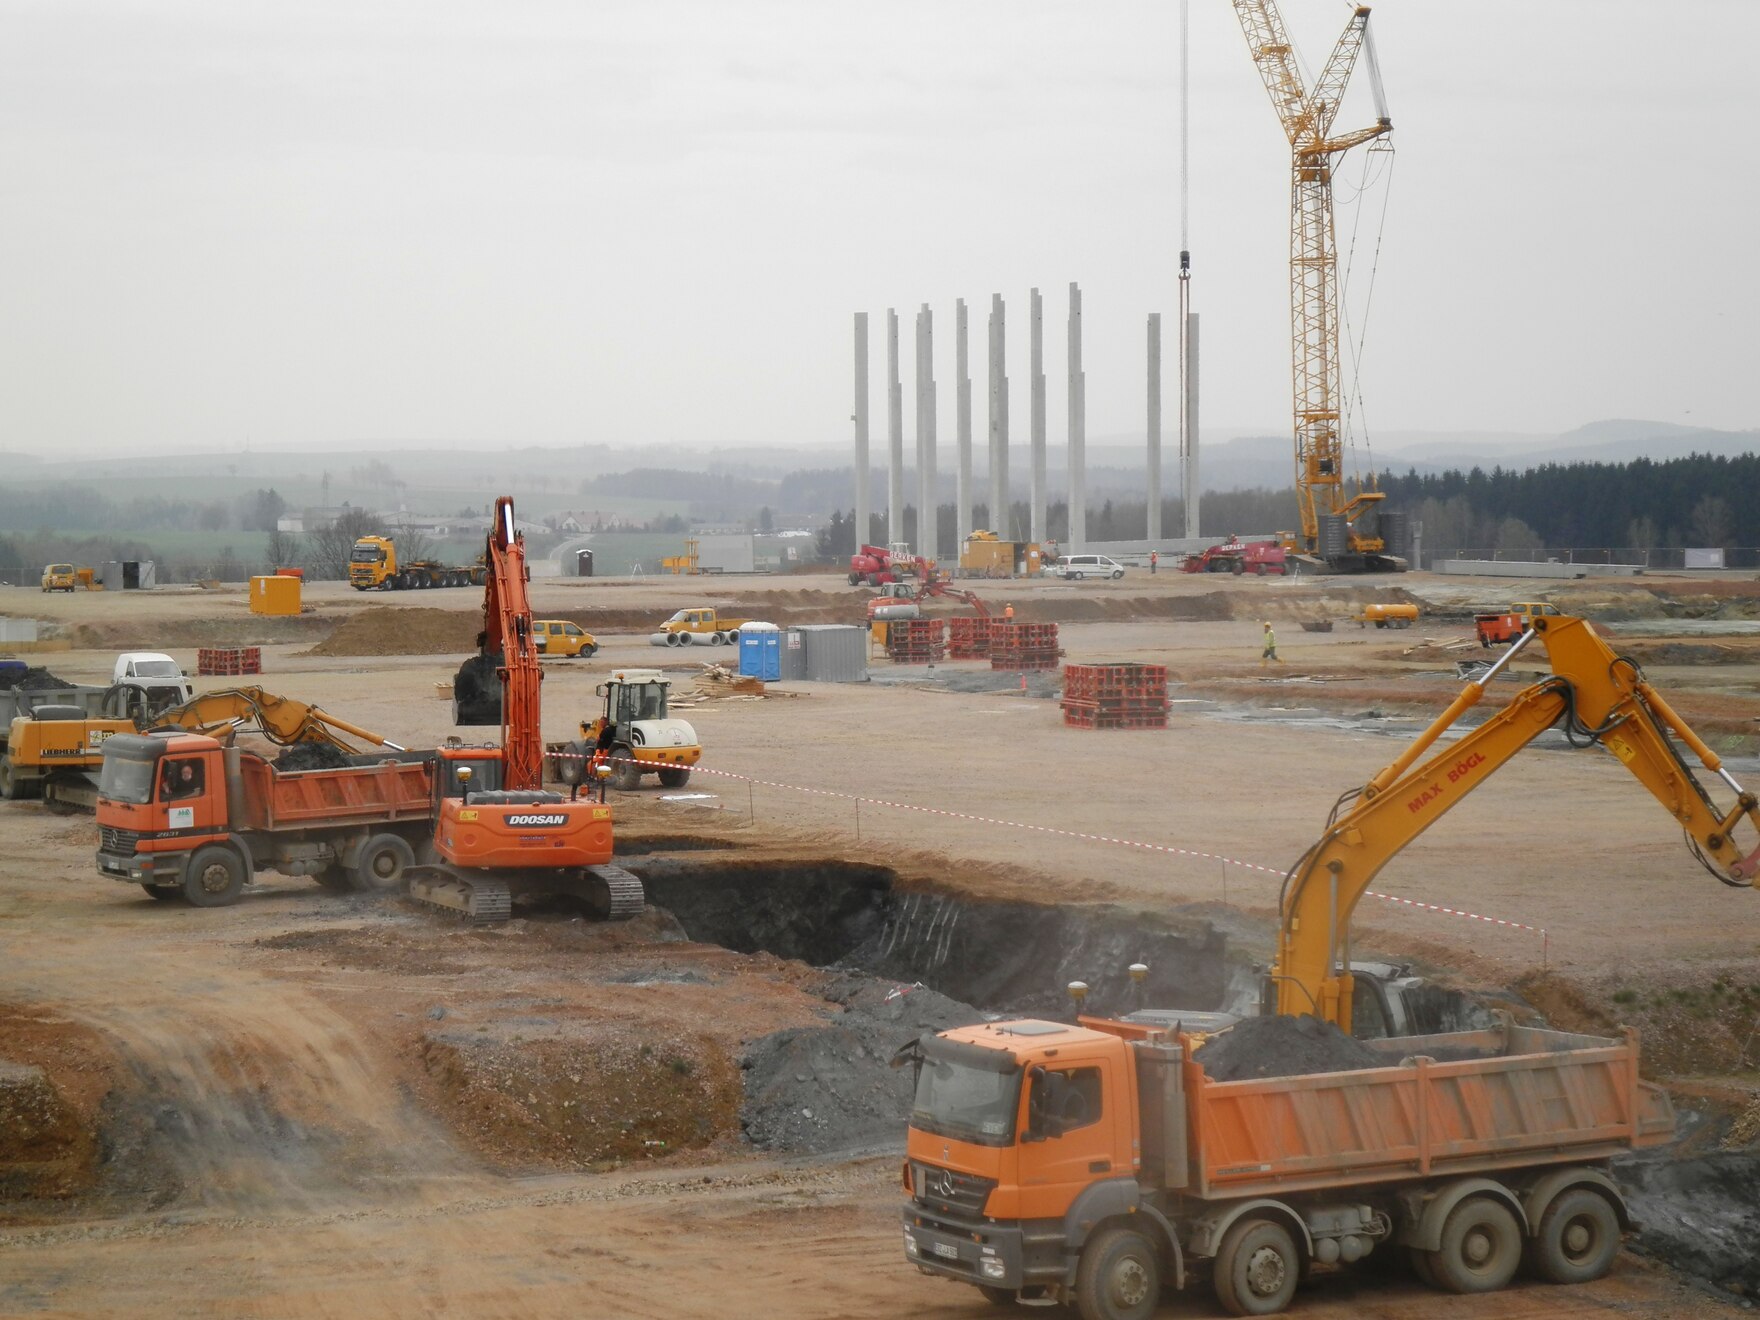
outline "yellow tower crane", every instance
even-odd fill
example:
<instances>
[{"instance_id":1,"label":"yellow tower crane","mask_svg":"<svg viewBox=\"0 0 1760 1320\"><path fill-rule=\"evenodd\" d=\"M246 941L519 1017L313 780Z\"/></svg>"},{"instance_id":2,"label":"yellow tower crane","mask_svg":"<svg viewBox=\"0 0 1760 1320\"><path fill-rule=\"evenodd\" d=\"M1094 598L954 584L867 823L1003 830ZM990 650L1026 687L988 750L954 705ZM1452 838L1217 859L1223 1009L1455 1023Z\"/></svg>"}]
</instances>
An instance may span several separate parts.
<instances>
[{"instance_id":1,"label":"yellow tower crane","mask_svg":"<svg viewBox=\"0 0 1760 1320\"><path fill-rule=\"evenodd\" d=\"M1320 558L1336 571L1398 571L1407 566L1376 536L1358 534L1353 522L1385 497L1372 486L1347 493L1342 472L1340 353L1341 326L1332 189L1333 164L1347 149L1388 135L1392 126L1385 112L1368 29L1369 8L1357 7L1311 91L1307 90L1275 0L1232 0L1251 52L1292 148L1290 260L1293 355L1295 470L1301 528L1299 538L1287 548ZM1378 115L1376 124L1332 136L1332 126L1354 66L1364 47L1368 47Z\"/></svg>"}]
</instances>

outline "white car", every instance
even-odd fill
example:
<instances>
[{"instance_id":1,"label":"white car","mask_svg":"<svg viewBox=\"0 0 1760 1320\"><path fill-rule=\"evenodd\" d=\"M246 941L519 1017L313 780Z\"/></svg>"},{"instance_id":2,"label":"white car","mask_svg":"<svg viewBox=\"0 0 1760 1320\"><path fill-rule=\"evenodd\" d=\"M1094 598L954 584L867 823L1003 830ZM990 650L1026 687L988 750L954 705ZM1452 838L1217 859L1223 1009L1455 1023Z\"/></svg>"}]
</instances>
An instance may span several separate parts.
<instances>
[{"instance_id":1,"label":"white car","mask_svg":"<svg viewBox=\"0 0 1760 1320\"><path fill-rule=\"evenodd\" d=\"M1105 555L1076 554L1065 556L1050 568L1053 575L1077 581L1092 577L1118 579L1123 577L1125 571L1123 566Z\"/></svg>"}]
</instances>

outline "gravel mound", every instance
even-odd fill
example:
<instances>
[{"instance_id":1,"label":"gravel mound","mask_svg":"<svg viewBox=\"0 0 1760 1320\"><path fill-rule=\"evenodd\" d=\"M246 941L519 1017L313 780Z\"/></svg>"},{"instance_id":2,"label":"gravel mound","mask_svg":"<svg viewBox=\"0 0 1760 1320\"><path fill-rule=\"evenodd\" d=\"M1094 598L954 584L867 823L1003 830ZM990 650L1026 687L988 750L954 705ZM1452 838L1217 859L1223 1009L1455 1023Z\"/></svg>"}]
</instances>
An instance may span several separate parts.
<instances>
[{"instance_id":1,"label":"gravel mound","mask_svg":"<svg viewBox=\"0 0 1760 1320\"><path fill-rule=\"evenodd\" d=\"M1211 1037L1193 1056L1211 1078L1218 1082L1304 1075L1337 1071L1350 1071L1390 1066L1388 1059L1335 1026L1312 1016L1275 1015L1245 1019L1226 1031Z\"/></svg>"},{"instance_id":2,"label":"gravel mound","mask_svg":"<svg viewBox=\"0 0 1760 1320\"><path fill-rule=\"evenodd\" d=\"M922 1034L984 1020L977 1009L920 986L907 988L869 977L831 974L818 988L831 1005L827 1026L786 1029L750 1042L739 1061L745 1081L740 1124L751 1143L760 1149L814 1154L901 1143L913 1096L913 1070L890 1068L890 1058L900 1046Z\"/></svg>"},{"instance_id":3,"label":"gravel mound","mask_svg":"<svg viewBox=\"0 0 1760 1320\"><path fill-rule=\"evenodd\" d=\"M340 625L323 641L305 654L324 656L431 655L465 653L475 649L475 638L482 626L481 607L455 610L426 607L390 607L368 608ZM461 603L478 599L467 592L458 592Z\"/></svg>"}]
</instances>

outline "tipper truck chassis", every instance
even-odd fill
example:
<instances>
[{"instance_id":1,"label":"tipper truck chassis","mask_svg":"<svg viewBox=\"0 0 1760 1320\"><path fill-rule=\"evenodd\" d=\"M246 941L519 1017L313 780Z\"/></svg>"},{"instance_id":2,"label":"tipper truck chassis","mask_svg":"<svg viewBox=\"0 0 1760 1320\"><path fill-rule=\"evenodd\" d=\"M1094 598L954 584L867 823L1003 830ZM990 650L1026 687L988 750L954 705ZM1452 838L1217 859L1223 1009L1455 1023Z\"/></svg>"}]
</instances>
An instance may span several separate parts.
<instances>
[{"instance_id":1,"label":"tipper truck chassis","mask_svg":"<svg viewBox=\"0 0 1760 1320\"><path fill-rule=\"evenodd\" d=\"M1419 1278L1449 1292L1502 1288L1524 1260L1533 1274L1561 1284L1598 1278L1609 1269L1630 1216L1605 1164L1614 1154L1669 1139L1673 1123L1665 1093L1639 1080L1636 1036L1615 1040L1520 1028L1365 1041L1389 1066L1247 1081L1212 1081L1194 1055L1206 1038L1241 1022L1228 1014L1160 1008L1115 1022L998 1022L920 1037L899 1053L919 1069L904 1172L906 1258L925 1272L976 1284L993 1300L1073 1301L1085 1320L1144 1320L1156 1310L1161 1288L1207 1275L1224 1309L1244 1316L1282 1311L1307 1270L1394 1247L1408 1251ZM1560 723L1574 746L1602 748L1634 775L1683 829L1691 856L1726 886L1753 888L1760 846L1735 843L1738 827L1760 828L1760 805L1642 676L1578 618L1536 614L1514 645L1390 765L1337 802L1324 833L1284 878L1276 957L1266 981L1263 1010L1286 1018L1309 1014L1349 1033L1356 999L1349 938L1355 905L1382 866L1543 732ZM1522 649L1540 642L1554 672L1426 762L1419 759L1483 696L1488 684ZM1676 741L1736 795L1731 809L1717 807Z\"/></svg>"}]
</instances>

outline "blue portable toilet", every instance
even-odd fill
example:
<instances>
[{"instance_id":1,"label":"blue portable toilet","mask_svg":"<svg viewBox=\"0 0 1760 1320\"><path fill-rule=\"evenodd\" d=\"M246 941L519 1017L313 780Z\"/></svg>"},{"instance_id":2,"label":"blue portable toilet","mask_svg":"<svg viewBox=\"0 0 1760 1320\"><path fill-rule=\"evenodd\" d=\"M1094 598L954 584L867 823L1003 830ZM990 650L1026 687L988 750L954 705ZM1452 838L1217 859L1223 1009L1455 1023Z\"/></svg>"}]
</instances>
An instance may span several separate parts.
<instances>
[{"instance_id":1,"label":"blue portable toilet","mask_svg":"<svg viewBox=\"0 0 1760 1320\"><path fill-rule=\"evenodd\" d=\"M740 647L739 672L741 676L755 677L765 681L778 681L781 677L781 632L776 624L755 622L743 624L740 629Z\"/></svg>"}]
</instances>

